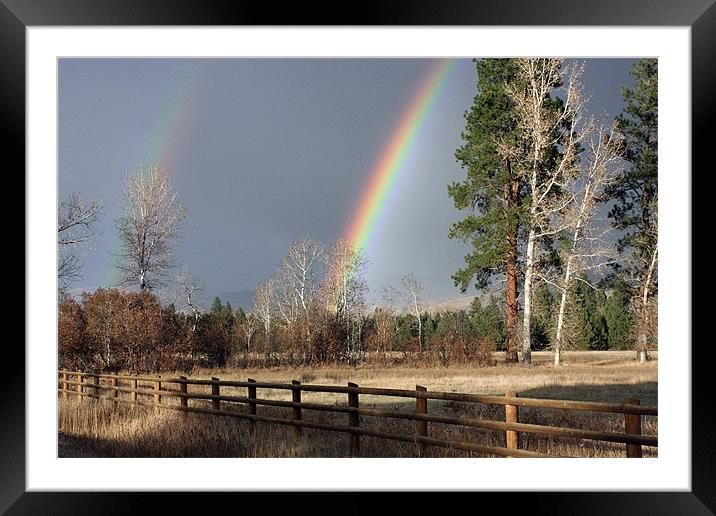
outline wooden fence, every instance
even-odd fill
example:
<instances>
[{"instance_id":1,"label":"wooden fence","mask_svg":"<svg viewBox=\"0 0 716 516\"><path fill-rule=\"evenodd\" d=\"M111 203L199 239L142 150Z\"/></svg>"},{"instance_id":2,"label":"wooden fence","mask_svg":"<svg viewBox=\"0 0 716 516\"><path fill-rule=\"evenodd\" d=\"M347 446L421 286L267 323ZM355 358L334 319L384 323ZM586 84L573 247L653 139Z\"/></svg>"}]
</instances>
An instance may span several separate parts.
<instances>
[{"instance_id":1,"label":"wooden fence","mask_svg":"<svg viewBox=\"0 0 716 516\"><path fill-rule=\"evenodd\" d=\"M189 413L211 414L249 420L253 428L256 421L292 426L298 436L305 428L348 433L351 456L360 456L360 436L366 436L415 443L422 449L429 445L510 457L555 457L520 448L520 433L527 433L625 444L625 457L635 458L642 457L642 446L657 447L657 436L642 435L642 416L657 416L657 406L641 405L638 399L628 397L620 404L519 397L514 391L501 396L429 391L421 385L412 390L360 387L352 382L345 386L311 385L294 380L291 384L248 381L237 381L190 379L183 376L171 378L59 371L58 390L62 398L100 398L112 401L164 408ZM519 407L528 407L624 414L624 433L605 432L519 422ZM428 423L436 423L505 431L505 446L489 446L471 442L440 439L429 436ZM505 406L505 421L428 414L428 399ZM415 412L400 412L360 407L360 395L369 395L416 399ZM409 420L416 421L415 433L397 434L361 427L361 416ZM301 392L337 393L347 395L347 404L335 405L301 402ZM303 410L348 414L348 425L336 425L303 420ZM292 409L290 419L260 415L257 411L258 406L284 407ZM258 398L257 389L283 390L292 392L292 401ZM247 396L221 395L221 387L246 388ZM211 386L211 394L189 392L188 386ZM211 406L189 406L189 400L211 400ZM178 390L166 389L171 384L178 385ZM169 402L178 397L179 404Z\"/></svg>"}]
</instances>

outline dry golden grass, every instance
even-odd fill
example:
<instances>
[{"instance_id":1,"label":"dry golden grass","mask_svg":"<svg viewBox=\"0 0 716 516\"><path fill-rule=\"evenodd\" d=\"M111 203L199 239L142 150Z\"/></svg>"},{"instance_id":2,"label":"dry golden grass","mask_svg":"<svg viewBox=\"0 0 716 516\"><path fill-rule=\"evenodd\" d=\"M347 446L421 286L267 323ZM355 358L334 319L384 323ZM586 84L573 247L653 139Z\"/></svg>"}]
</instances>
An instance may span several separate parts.
<instances>
[{"instance_id":1,"label":"dry golden grass","mask_svg":"<svg viewBox=\"0 0 716 516\"><path fill-rule=\"evenodd\" d=\"M60 456L147 457L347 457L349 451L347 434L305 429L302 437L296 438L291 427L258 423L253 433L247 420L199 414L190 414L105 401L86 400L80 403L73 398L61 400L59 414ZM593 353L567 355L564 367L554 368L545 361L545 354L537 354L536 364L531 367L501 365L484 368L408 368L343 367L198 370L190 374L192 378L218 377L224 380L244 380L249 377L262 381L289 383L293 378L310 384L344 385L349 381L365 386L413 389L419 383L430 390L502 395L505 391L516 390L520 396L622 403L624 396L636 396L644 404L657 404L657 360L642 365L633 361L633 354ZM624 432L623 416L615 414L520 408L520 422L614 432ZM534 451L565 456L606 457L625 457L624 445L578 439L558 438L533 434L520 434L520 447ZM466 441L504 447L504 432L430 423L430 436L439 438ZM504 420L504 407L429 400L429 414ZM361 455L367 457L417 457L420 453L416 444L384 440L362 436ZM415 400L361 395L361 407L414 412ZM361 426L390 433L414 433L414 421L379 419L361 416ZM347 424L348 415L303 410L303 420L342 425ZM345 405L346 394L302 392L302 401ZM464 457L485 456L470 452L428 446L423 456L438 457ZM290 391L258 389L258 398L290 400ZM290 409L258 406L259 415L290 418ZM657 434L657 418L644 417L643 434ZM246 395L245 388L222 388L221 395ZM191 385L188 392L210 393L210 387ZM644 447L644 456L656 456L656 449ZM206 402L191 400L191 406L210 406ZM178 403L175 398L164 397L163 402ZM222 402L222 409L228 409L230 404Z\"/></svg>"}]
</instances>

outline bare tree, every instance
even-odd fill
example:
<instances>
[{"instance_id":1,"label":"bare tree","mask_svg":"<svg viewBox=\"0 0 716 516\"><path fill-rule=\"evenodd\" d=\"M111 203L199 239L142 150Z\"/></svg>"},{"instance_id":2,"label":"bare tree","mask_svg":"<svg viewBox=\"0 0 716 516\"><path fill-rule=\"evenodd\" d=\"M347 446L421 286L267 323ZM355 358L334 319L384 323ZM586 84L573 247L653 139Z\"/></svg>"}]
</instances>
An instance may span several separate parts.
<instances>
[{"instance_id":1,"label":"bare tree","mask_svg":"<svg viewBox=\"0 0 716 516\"><path fill-rule=\"evenodd\" d=\"M293 242L279 270L279 279L280 283L277 293L277 303L280 311L289 327L294 331L293 336L298 336L300 343L304 364L308 358L308 346L311 336L311 313L315 306L315 299L318 288L318 279L324 251L322 246L317 242L304 237Z\"/></svg>"},{"instance_id":2,"label":"bare tree","mask_svg":"<svg viewBox=\"0 0 716 516\"><path fill-rule=\"evenodd\" d=\"M366 265L366 261L360 249L356 249L348 242L340 239L333 243L324 257L326 269L323 285L323 292L329 311L335 315L337 319L349 316L353 308L364 296L367 289L363 276Z\"/></svg>"},{"instance_id":3,"label":"bare tree","mask_svg":"<svg viewBox=\"0 0 716 516\"><path fill-rule=\"evenodd\" d=\"M71 283L80 279L82 263L80 255L96 237L96 224L101 214L103 204L98 200L88 201L80 192L74 192L61 202L58 211L58 277L59 287L62 292L71 285Z\"/></svg>"},{"instance_id":4,"label":"bare tree","mask_svg":"<svg viewBox=\"0 0 716 516\"><path fill-rule=\"evenodd\" d=\"M266 357L269 359L272 353L270 336L272 327L274 320L274 316L276 288L276 279L273 277L269 277L258 285L255 291L254 296L253 312L257 315L263 327L264 333L264 342Z\"/></svg>"},{"instance_id":5,"label":"bare tree","mask_svg":"<svg viewBox=\"0 0 716 516\"><path fill-rule=\"evenodd\" d=\"M241 325L241 330L243 334L246 339L246 349L247 353L251 353L251 340L253 336L257 330L260 324L258 320L254 314L249 313L244 321Z\"/></svg>"},{"instance_id":6,"label":"bare tree","mask_svg":"<svg viewBox=\"0 0 716 516\"><path fill-rule=\"evenodd\" d=\"M282 268L285 272L285 276L305 318L310 332L310 307L313 301L318 285L318 276L324 251L322 246L317 242L305 237L293 242L289 248L289 254L284 259Z\"/></svg>"},{"instance_id":7,"label":"bare tree","mask_svg":"<svg viewBox=\"0 0 716 516\"><path fill-rule=\"evenodd\" d=\"M201 281L194 278L187 267L184 267L180 273L175 279L176 283L180 286L183 297L186 304L192 312L193 316L192 328L192 332L195 332L197 324L199 320L202 307L198 305L194 296L195 293L205 290L205 284Z\"/></svg>"},{"instance_id":8,"label":"bare tree","mask_svg":"<svg viewBox=\"0 0 716 516\"><path fill-rule=\"evenodd\" d=\"M579 274L603 268L616 262L615 247L606 240L611 228L605 225L596 226L594 217L597 210L597 205L606 188L615 181L619 173L623 148L622 137L613 124L608 131L603 125L597 126L592 118L584 131L590 136L585 138L588 155L586 166L582 167L582 173L565 186L571 203L561 212L554 215L553 222L554 226L562 228L570 240L570 244L562 259L564 265L562 278L554 284L544 276L540 276L555 287L561 294L560 304L556 324L556 333L553 347L555 367L560 364L562 346L564 338L565 318L571 282L574 278L586 282Z\"/></svg>"},{"instance_id":9,"label":"bare tree","mask_svg":"<svg viewBox=\"0 0 716 516\"><path fill-rule=\"evenodd\" d=\"M422 298L423 288L414 275L411 273L404 276L401 281L404 291L404 295L409 311L416 317L418 324L418 341L421 354L423 350L423 337L421 313L423 309L423 300Z\"/></svg>"},{"instance_id":10,"label":"bare tree","mask_svg":"<svg viewBox=\"0 0 716 516\"><path fill-rule=\"evenodd\" d=\"M275 307L287 326L293 326L298 320L300 312L299 300L292 285L285 269L280 268L276 277L274 295Z\"/></svg>"},{"instance_id":11,"label":"bare tree","mask_svg":"<svg viewBox=\"0 0 716 516\"><path fill-rule=\"evenodd\" d=\"M498 151L504 157L522 156L522 169L529 194L529 226L525 259L523 323L523 362L531 364L531 336L532 290L540 240L559 234L564 228L555 227L550 223L554 215L567 207L571 201L568 195L566 200L560 193L566 181L577 174L578 149L583 133L578 130L577 124L583 109L583 98L580 80L583 70L583 65L574 65L565 70L563 66L563 59L516 59L522 86L507 85L508 92L514 100L524 141L516 142L503 142L498 145ZM559 105L548 103L551 93L561 86L567 78L563 102ZM555 157L554 146L559 145L560 152Z\"/></svg>"},{"instance_id":12,"label":"bare tree","mask_svg":"<svg viewBox=\"0 0 716 516\"><path fill-rule=\"evenodd\" d=\"M122 193L123 214L117 222L122 248L120 256L121 261L117 267L122 275L120 281L121 285L137 284L142 291L164 285L166 274L174 265L172 254L172 243L177 239L186 215L186 209L178 199L176 193L170 185L168 172L157 164L147 167L140 166L135 175L126 178Z\"/></svg>"},{"instance_id":13,"label":"bare tree","mask_svg":"<svg viewBox=\"0 0 716 516\"><path fill-rule=\"evenodd\" d=\"M347 339L345 343L345 351L349 360L361 337L362 323L361 319L364 314L367 286L363 277L364 272L367 262L360 249L355 247L347 241L340 239L333 243L324 256L326 271L321 287L324 304L327 314L332 314L335 321L343 325L346 331Z\"/></svg>"}]
</instances>

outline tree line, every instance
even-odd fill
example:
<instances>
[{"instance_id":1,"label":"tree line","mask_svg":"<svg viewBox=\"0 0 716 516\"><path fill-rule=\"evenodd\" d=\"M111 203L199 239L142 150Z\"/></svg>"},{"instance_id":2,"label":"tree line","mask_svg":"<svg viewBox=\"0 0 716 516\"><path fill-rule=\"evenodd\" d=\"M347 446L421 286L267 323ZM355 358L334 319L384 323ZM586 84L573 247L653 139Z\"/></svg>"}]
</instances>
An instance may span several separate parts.
<instances>
[{"instance_id":1,"label":"tree line","mask_svg":"<svg viewBox=\"0 0 716 516\"><path fill-rule=\"evenodd\" d=\"M215 297L209 309L198 313L178 310L174 304L162 304L157 295L150 292L131 292L110 288L83 293L79 301L68 295L61 296L59 307L59 347L60 367L80 370L131 371L191 370L195 367L302 365L371 363L385 365L400 363L444 365L468 363L479 366L495 364L494 352L506 352L508 347L504 301L495 295L483 300L476 296L467 310L421 311L418 318L410 309L411 297L406 297L404 309L396 310L393 303L360 313L351 327L337 328L335 318L325 319L309 332L304 323L292 323L280 318L267 331L255 309L247 312ZM576 282L573 295L577 306L567 323L577 337L571 345L574 350L620 350L633 348L634 323L628 309L630 298L629 288L622 284L608 291ZM554 330L558 301L549 289L542 286L535 291L535 313L532 323L532 341L535 350L551 349L554 342ZM355 331L350 349L345 331Z\"/></svg>"}]
</instances>

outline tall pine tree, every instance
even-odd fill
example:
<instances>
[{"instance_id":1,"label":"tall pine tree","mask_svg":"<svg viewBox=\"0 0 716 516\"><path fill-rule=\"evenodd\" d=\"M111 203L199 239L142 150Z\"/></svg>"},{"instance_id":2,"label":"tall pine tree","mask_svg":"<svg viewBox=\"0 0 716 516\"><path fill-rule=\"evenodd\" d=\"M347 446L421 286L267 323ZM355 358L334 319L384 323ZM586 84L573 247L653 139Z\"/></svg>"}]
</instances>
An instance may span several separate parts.
<instances>
[{"instance_id":1,"label":"tall pine tree","mask_svg":"<svg viewBox=\"0 0 716 516\"><path fill-rule=\"evenodd\" d=\"M455 182L447 187L457 209L471 212L463 219L453 224L449 233L450 238L459 238L472 244L472 251L465 256L466 266L452 275L456 285L465 292L474 280L477 289L484 288L495 273L506 275L505 313L508 361L517 361L518 283L518 244L524 197L523 181L513 160L501 158L497 151L496 141L511 141L516 144L520 139L514 104L505 90L505 84L516 81L516 68L512 59L475 59L477 74L477 94L469 111L465 112L466 126L461 135L464 144L456 152L456 158L467 171L467 178L462 182Z\"/></svg>"},{"instance_id":2,"label":"tall pine tree","mask_svg":"<svg viewBox=\"0 0 716 516\"><path fill-rule=\"evenodd\" d=\"M657 157L658 149L658 59L640 59L632 68L631 73L635 81L633 89L622 88L622 93L627 106L617 119L626 143L626 159L630 165L619 179L606 193L606 200L615 202L609 213L615 227L625 232L618 243L620 252L627 252L631 257L629 271L636 281L635 297L636 301L638 334L636 343L641 361L645 361L648 347L648 333L651 326L650 315L650 300L656 295L657 285L658 191Z\"/></svg>"}]
</instances>

